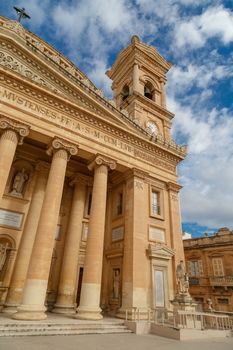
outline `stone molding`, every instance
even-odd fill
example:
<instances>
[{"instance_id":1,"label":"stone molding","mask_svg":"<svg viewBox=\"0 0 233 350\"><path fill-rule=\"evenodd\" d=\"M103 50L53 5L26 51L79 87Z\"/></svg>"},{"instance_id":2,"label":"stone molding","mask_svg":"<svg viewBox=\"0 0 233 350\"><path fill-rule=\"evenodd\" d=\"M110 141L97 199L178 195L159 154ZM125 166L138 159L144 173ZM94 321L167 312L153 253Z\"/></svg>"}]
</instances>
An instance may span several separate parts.
<instances>
[{"instance_id":1,"label":"stone molding","mask_svg":"<svg viewBox=\"0 0 233 350\"><path fill-rule=\"evenodd\" d=\"M171 191L173 191L177 193L179 193L179 192L182 188L183 187L179 184L171 182L169 182L165 185L167 185L167 189Z\"/></svg>"},{"instance_id":2,"label":"stone molding","mask_svg":"<svg viewBox=\"0 0 233 350\"><path fill-rule=\"evenodd\" d=\"M99 155L96 155L95 159L94 159L89 163L88 168L90 170L92 170L97 166L105 165L106 166L110 169L108 170L115 170L116 168L117 161L114 160L110 158L103 155L97 154Z\"/></svg>"},{"instance_id":3,"label":"stone molding","mask_svg":"<svg viewBox=\"0 0 233 350\"><path fill-rule=\"evenodd\" d=\"M28 136L30 128L31 127L21 122L17 122L9 118L2 115L0 115L0 129L4 130L5 131L10 130L16 133L16 134L18 138L18 144L22 146L23 142L24 137Z\"/></svg>"},{"instance_id":4,"label":"stone molding","mask_svg":"<svg viewBox=\"0 0 233 350\"><path fill-rule=\"evenodd\" d=\"M76 155L78 152L78 146L65 140L64 139L55 137L51 142L46 152L50 156L62 150L66 152L69 160L72 155Z\"/></svg>"},{"instance_id":5,"label":"stone molding","mask_svg":"<svg viewBox=\"0 0 233 350\"><path fill-rule=\"evenodd\" d=\"M171 258L175 255L176 251L175 250L164 245L160 245L154 246L156 245L149 244L147 251L147 254L150 259L156 259L171 260Z\"/></svg>"},{"instance_id":6,"label":"stone molding","mask_svg":"<svg viewBox=\"0 0 233 350\"><path fill-rule=\"evenodd\" d=\"M133 168L125 172L124 177L125 180L128 180L134 177L138 178L142 180L148 180L149 176L149 173L147 172L142 171L141 169Z\"/></svg>"}]
</instances>

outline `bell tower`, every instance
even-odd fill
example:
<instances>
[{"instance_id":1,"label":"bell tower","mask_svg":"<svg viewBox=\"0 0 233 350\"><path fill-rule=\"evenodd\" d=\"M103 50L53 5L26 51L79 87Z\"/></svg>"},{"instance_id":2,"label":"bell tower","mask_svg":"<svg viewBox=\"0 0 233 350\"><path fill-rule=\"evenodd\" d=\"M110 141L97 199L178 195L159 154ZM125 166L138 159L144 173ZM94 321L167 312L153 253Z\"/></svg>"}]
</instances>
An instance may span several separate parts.
<instances>
[{"instance_id":1,"label":"bell tower","mask_svg":"<svg viewBox=\"0 0 233 350\"><path fill-rule=\"evenodd\" d=\"M121 52L110 70L106 72L109 78L113 80L112 88L114 95L114 101L117 108L127 111L131 119L145 129L154 136L160 136L170 141L170 135L171 121L174 115L166 109L166 94L165 90L166 74L169 70L171 66L157 51L154 47L145 44L141 42L138 36L133 36L131 40L131 44Z\"/></svg>"}]
</instances>

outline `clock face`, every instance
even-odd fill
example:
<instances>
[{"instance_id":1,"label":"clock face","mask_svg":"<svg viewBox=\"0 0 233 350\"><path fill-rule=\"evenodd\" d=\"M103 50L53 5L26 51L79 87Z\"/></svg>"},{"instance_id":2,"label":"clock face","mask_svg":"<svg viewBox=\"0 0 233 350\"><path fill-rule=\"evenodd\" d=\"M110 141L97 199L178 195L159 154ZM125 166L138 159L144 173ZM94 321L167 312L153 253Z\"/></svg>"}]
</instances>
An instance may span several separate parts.
<instances>
[{"instance_id":1,"label":"clock face","mask_svg":"<svg viewBox=\"0 0 233 350\"><path fill-rule=\"evenodd\" d=\"M152 121L148 121L146 125L148 129L149 128L151 132L152 133L156 135L158 132L158 128L154 122Z\"/></svg>"}]
</instances>

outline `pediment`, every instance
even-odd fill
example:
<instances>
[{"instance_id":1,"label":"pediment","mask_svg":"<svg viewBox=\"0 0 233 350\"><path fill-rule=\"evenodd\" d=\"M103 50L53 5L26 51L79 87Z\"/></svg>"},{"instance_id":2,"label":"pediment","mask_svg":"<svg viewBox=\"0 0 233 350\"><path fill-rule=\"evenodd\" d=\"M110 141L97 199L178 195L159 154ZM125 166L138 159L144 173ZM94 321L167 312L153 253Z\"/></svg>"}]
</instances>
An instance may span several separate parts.
<instances>
[{"instance_id":1,"label":"pediment","mask_svg":"<svg viewBox=\"0 0 233 350\"><path fill-rule=\"evenodd\" d=\"M40 87L61 97L90 112L95 115L103 117L107 121L111 122L122 127L126 130L130 131L145 138L146 134L140 127L130 120L126 111L120 111L116 109L113 103L104 98L102 91L97 89L89 79L73 65L68 66L69 61L65 61L60 64L57 60L56 50L51 47L49 51L54 50L53 57L48 56L44 53L49 45L41 40L36 42L33 34L28 32L19 24L14 21L6 21L9 25L1 27L1 21L0 21L0 37L1 41L0 58L0 67L9 70ZM16 34L20 40L17 40ZM1 33L5 33L2 37ZM6 28L6 34L4 31Z\"/></svg>"},{"instance_id":2,"label":"pediment","mask_svg":"<svg viewBox=\"0 0 233 350\"><path fill-rule=\"evenodd\" d=\"M147 253L149 257L149 258L154 259L152 258L161 259L170 260L175 254L175 250L171 248L164 245L155 245L149 244L148 251L147 249Z\"/></svg>"}]
</instances>

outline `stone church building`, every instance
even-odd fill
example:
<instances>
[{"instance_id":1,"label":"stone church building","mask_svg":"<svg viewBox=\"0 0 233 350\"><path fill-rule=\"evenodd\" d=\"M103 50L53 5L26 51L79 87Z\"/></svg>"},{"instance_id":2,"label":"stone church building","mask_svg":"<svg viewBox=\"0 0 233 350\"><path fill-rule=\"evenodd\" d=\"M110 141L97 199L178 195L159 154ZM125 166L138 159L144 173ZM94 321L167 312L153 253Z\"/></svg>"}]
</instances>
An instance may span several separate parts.
<instances>
[{"instance_id":1,"label":"stone church building","mask_svg":"<svg viewBox=\"0 0 233 350\"><path fill-rule=\"evenodd\" d=\"M181 229L179 199L180 187L175 167L185 158L186 148L178 146L172 139L170 132L174 115L167 110L165 89L166 75L171 66L152 46L144 45L137 36L133 36L128 47L122 51L107 74L112 81L113 100L108 100L82 72L64 56L37 36L23 28L20 23L0 17L0 241L0 303L2 312L11 312L14 318L20 320L40 320L46 318L46 310L58 313L72 313L79 319L101 319L104 313L124 317L126 310L154 308L170 308L170 300L174 298L176 282L176 265L184 258Z\"/></svg>"}]
</instances>

